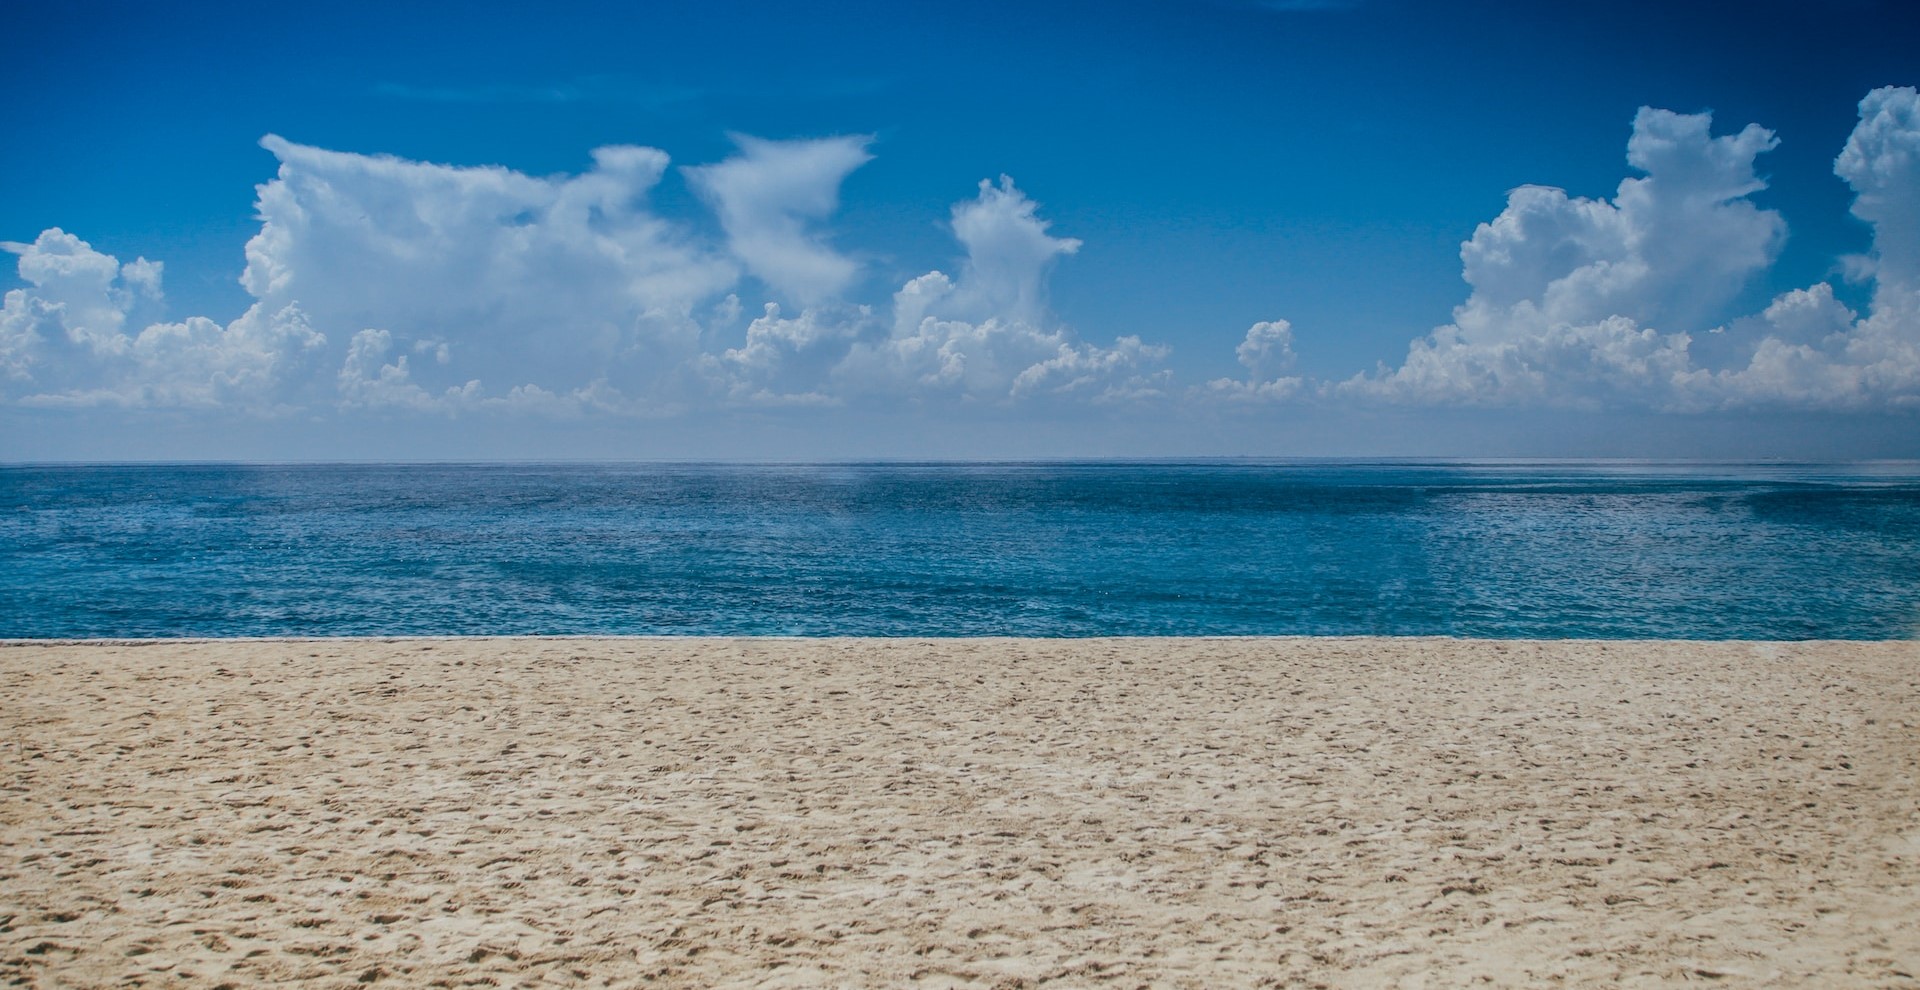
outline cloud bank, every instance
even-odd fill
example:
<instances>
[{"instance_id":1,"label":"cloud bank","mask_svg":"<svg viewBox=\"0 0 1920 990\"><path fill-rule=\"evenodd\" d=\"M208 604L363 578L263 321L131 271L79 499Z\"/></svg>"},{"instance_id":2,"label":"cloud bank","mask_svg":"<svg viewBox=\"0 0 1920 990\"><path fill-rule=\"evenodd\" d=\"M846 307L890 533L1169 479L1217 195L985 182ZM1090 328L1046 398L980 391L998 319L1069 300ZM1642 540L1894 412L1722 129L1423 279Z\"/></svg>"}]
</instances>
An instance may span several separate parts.
<instances>
[{"instance_id":1,"label":"cloud bank","mask_svg":"<svg viewBox=\"0 0 1920 990\"><path fill-rule=\"evenodd\" d=\"M1445 324L1412 339L1402 360L1337 381L1298 372L1295 350L1319 331L1276 319L1256 323L1230 348L1242 371L1183 386L1166 367L1169 347L1137 336L1087 340L1051 310L1048 288L1053 271L1080 250L1008 176L982 181L946 218L958 251L951 263L882 289L859 253L836 246L831 225L847 178L875 158L865 135L776 142L739 135L732 157L671 172L666 152L632 145L597 148L583 173L548 177L314 148L269 135L261 143L279 167L257 190L258 233L247 243L241 282L253 303L234 319L168 318L160 262L120 261L58 227L1 247L15 255L21 284L0 305L0 404L210 409L270 417L295 414L663 416L721 407L862 406L894 409L1100 403L1263 406L1298 403L1696 411L1752 408L1889 411L1920 406L1920 93L1890 86L1869 93L1833 171L1854 190L1853 214L1872 228L1871 252L1835 262L1872 289L1864 313L1846 306L1826 282L1783 293L1758 312L1726 321L1726 308L1773 266L1788 232L1782 216L1757 204L1763 158L1779 139L1757 123L1716 135L1711 115L1640 109L1625 147L1630 174L1607 199L1578 198L1552 186L1522 185L1460 248L1467 295ZM681 176L714 218L711 227L658 214L649 197L671 174Z\"/></svg>"},{"instance_id":2,"label":"cloud bank","mask_svg":"<svg viewBox=\"0 0 1920 990\"><path fill-rule=\"evenodd\" d=\"M864 136L780 142L741 136L731 159L683 170L690 185L713 210L725 237L717 243L651 209L647 196L667 173L666 153L631 145L595 149L590 170L574 176L536 177L500 167L462 167L319 149L270 135L260 142L280 163L275 177L257 188L258 233L248 242L241 284L256 302L226 325L201 317L163 323L162 265L142 258L123 264L61 229L47 230L31 243L8 243L26 287L9 292L0 315L0 400L31 405L233 408L268 414L318 408L452 415L484 409L570 415L592 412L664 415L702 404L830 404L901 395L998 402L1040 393L1103 392L1166 352L1131 337L1104 348L1080 341L1047 311L1045 282L1052 264L1080 242L1050 235L1034 204L1004 176L952 210L953 231L965 253L957 280L931 271L895 293L892 318L844 299L861 266L829 245L827 228L846 175L871 159ZM749 275L773 295L736 344L716 343L737 332Z\"/></svg>"}]
</instances>

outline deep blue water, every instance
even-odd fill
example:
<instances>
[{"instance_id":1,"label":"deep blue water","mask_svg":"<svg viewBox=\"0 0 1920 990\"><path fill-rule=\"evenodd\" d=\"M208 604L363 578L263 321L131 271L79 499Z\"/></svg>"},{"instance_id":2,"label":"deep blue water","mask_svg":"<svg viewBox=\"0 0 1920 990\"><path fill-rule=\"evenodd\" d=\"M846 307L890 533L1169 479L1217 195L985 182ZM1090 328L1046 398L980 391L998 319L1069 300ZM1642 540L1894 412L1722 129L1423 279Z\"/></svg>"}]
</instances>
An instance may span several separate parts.
<instances>
[{"instance_id":1,"label":"deep blue water","mask_svg":"<svg viewBox=\"0 0 1920 990\"><path fill-rule=\"evenodd\" d=\"M920 465L0 466L0 638L432 634L1133 635L1256 634L1434 634L1489 637L1910 638L1920 629L1920 467L1607 464L1206 463L1158 465L1065 463Z\"/></svg>"}]
</instances>

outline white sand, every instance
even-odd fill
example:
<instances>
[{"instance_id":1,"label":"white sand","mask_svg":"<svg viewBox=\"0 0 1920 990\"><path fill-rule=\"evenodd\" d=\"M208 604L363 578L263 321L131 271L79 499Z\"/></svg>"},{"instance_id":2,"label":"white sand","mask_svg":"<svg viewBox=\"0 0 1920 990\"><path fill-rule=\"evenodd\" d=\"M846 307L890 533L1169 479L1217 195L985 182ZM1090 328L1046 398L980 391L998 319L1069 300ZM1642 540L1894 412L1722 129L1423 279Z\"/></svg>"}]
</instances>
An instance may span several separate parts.
<instances>
[{"instance_id":1,"label":"white sand","mask_svg":"<svg viewBox=\"0 0 1920 990\"><path fill-rule=\"evenodd\" d=\"M0 978L34 986L548 986L1537 986L1541 985L1916 986L1920 968L1920 644L1461 643L1441 640L1160 640L1065 641L435 640L0 646Z\"/></svg>"}]
</instances>

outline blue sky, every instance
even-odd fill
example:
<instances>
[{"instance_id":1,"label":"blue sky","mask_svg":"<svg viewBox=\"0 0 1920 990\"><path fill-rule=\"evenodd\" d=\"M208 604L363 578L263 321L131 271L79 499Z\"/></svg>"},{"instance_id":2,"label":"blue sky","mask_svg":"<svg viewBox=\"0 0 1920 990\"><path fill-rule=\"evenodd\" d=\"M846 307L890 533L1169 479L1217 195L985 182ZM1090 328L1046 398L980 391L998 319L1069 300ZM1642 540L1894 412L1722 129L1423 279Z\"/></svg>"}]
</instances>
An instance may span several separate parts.
<instances>
[{"instance_id":1,"label":"blue sky","mask_svg":"<svg viewBox=\"0 0 1920 990\"><path fill-rule=\"evenodd\" d=\"M2 45L21 82L0 113L16 153L0 157L0 237L17 254L0 341L0 458L936 457L1309 455L1920 456L1920 257L1915 257L1920 11L1908 3L1572 4L1223 1L1074 4L659 3L609 9L562 5L39 5L13 10ZM1857 138L1851 180L1835 162Z\"/></svg>"}]
</instances>

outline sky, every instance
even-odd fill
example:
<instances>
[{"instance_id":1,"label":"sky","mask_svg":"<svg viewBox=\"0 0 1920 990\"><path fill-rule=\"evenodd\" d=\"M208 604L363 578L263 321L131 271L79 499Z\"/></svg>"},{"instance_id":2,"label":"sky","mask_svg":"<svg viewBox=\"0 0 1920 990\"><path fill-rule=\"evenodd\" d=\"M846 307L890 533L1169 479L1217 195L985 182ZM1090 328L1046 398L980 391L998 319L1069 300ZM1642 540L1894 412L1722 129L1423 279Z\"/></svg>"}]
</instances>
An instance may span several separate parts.
<instances>
[{"instance_id":1,"label":"sky","mask_svg":"<svg viewBox=\"0 0 1920 990\"><path fill-rule=\"evenodd\" d=\"M0 460L940 459L1278 456L1920 458L1920 5L1894 0L1554 4L1393 0L1108 0L1098 3L810 3L166 5L13 3L0 52L14 68L0 181Z\"/></svg>"}]
</instances>

